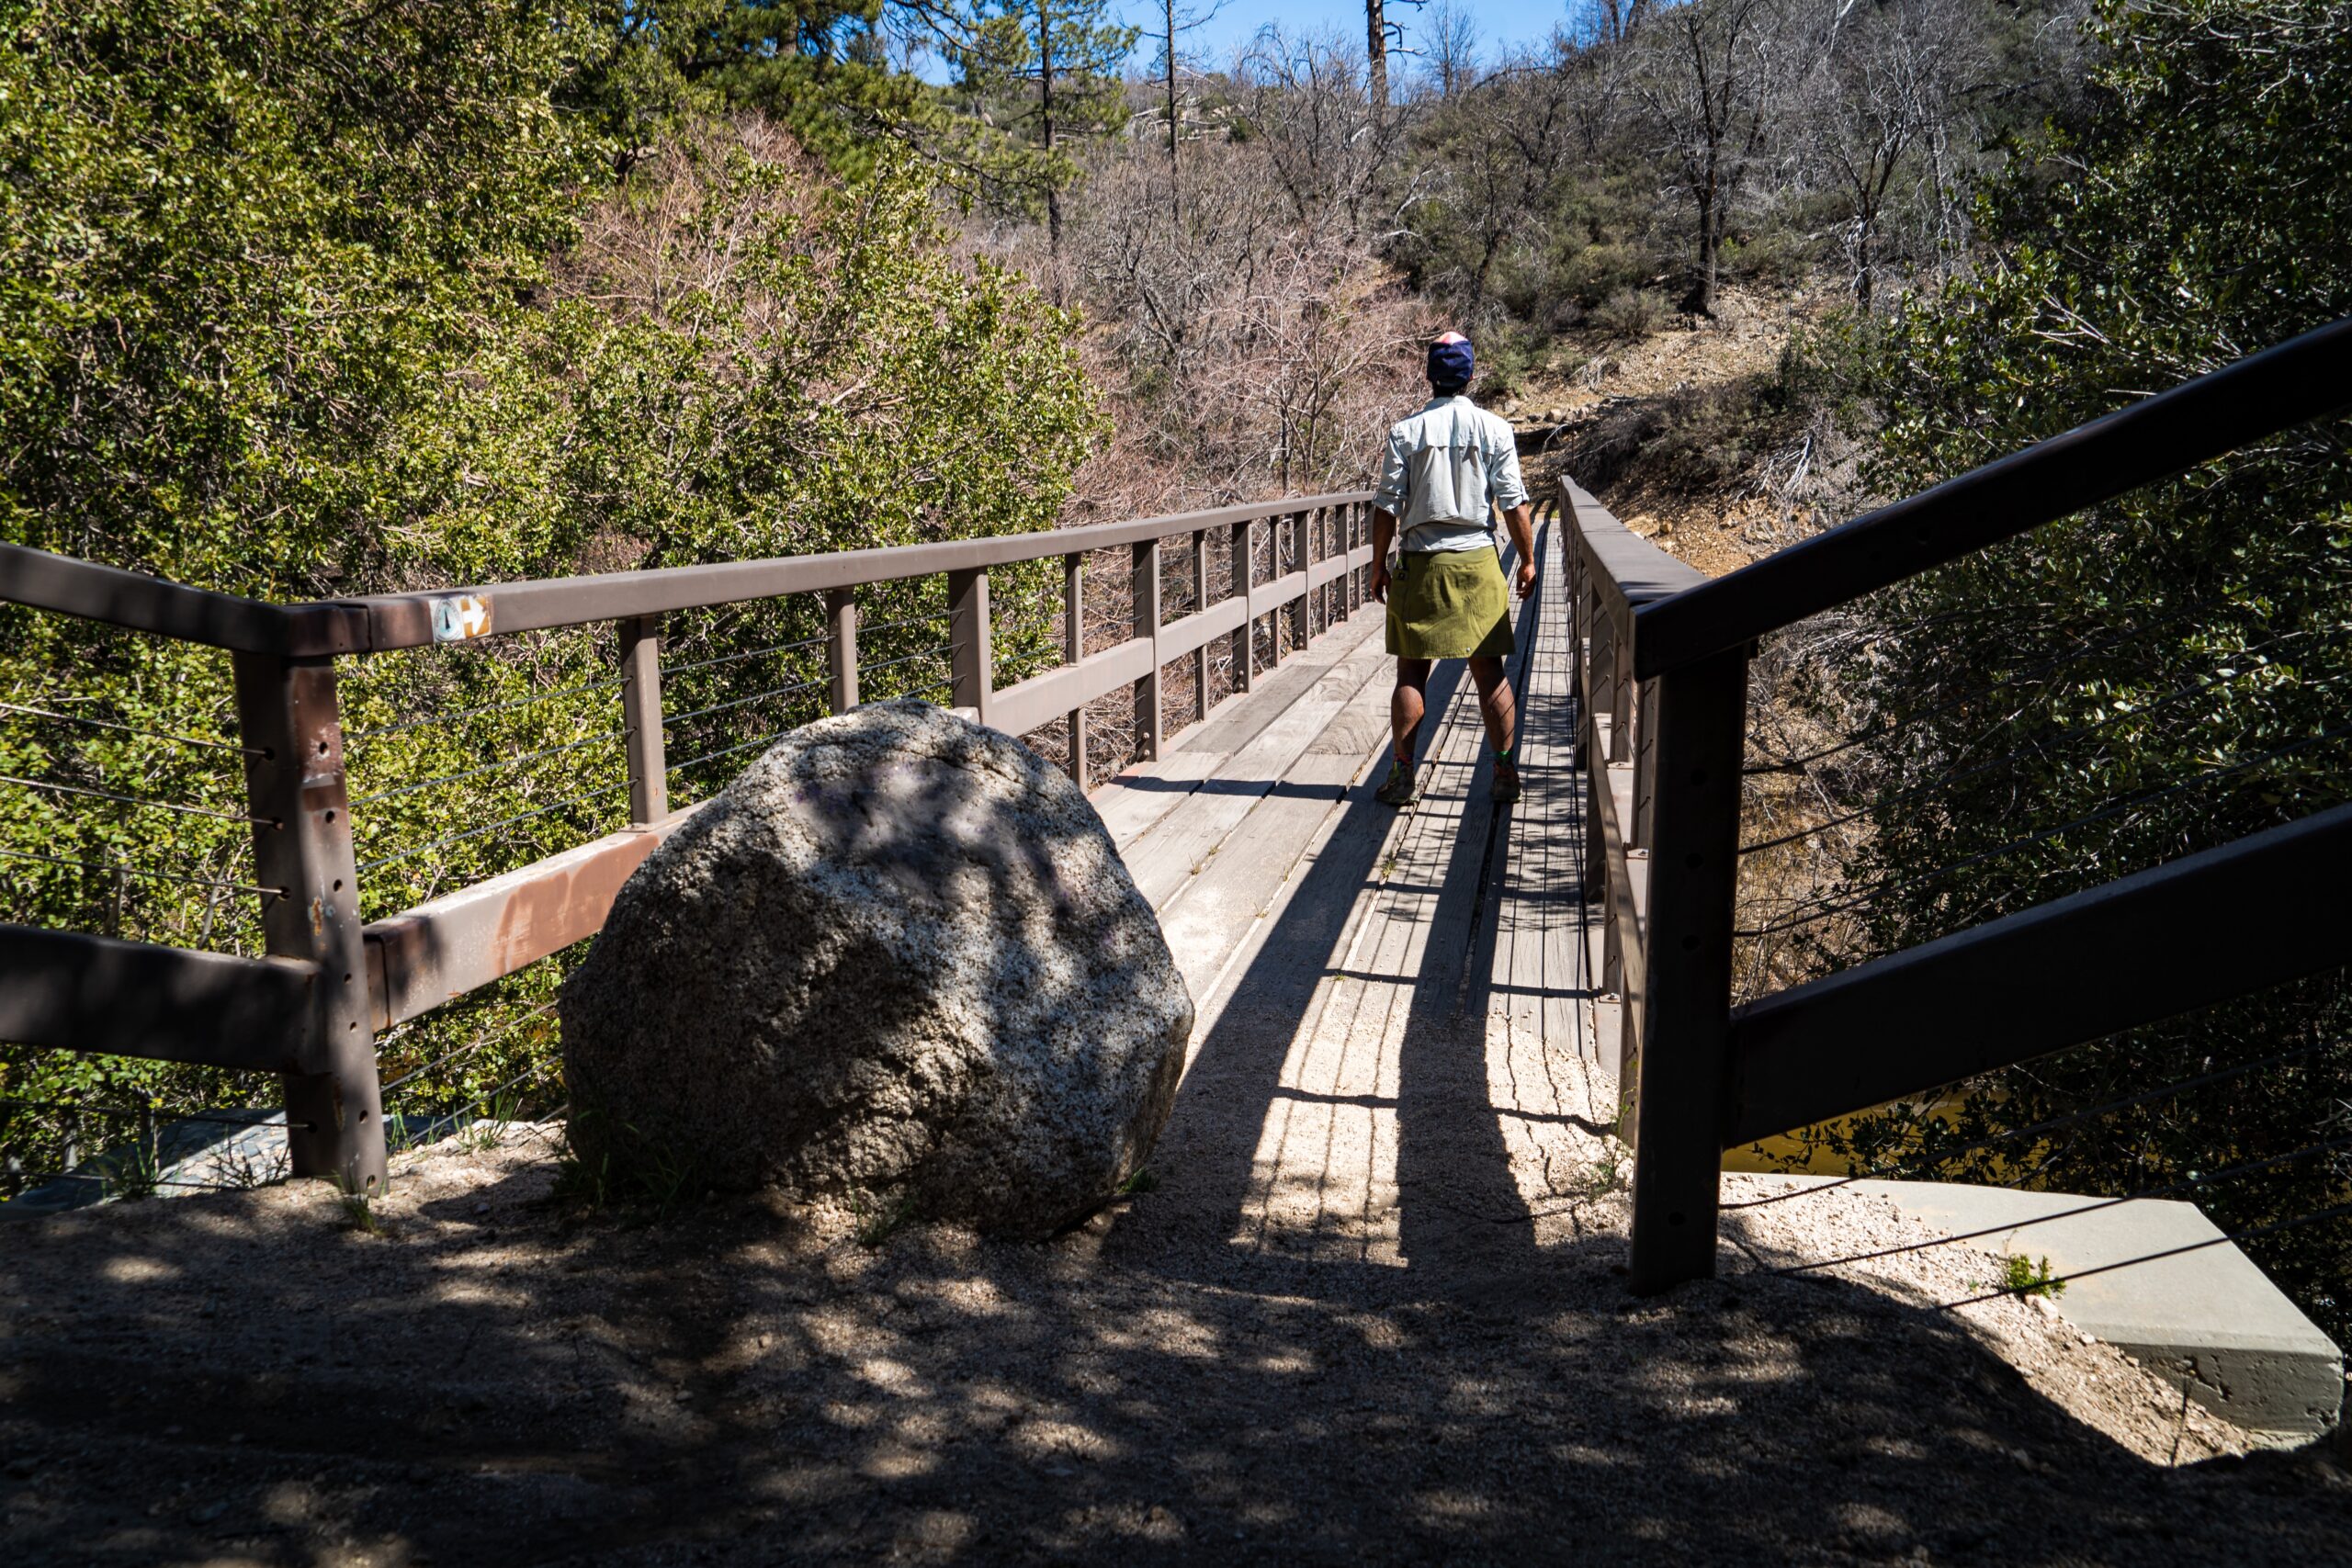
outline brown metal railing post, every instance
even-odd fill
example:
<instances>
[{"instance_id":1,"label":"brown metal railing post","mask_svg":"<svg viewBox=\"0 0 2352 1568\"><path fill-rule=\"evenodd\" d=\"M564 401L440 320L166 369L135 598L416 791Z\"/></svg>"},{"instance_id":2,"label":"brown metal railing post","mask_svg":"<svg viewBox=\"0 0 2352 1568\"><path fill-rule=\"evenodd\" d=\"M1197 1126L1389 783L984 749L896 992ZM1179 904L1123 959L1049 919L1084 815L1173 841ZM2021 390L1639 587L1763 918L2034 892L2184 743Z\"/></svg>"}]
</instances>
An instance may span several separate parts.
<instances>
[{"instance_id":1,"label":"brown metal railing post","mask_svg":"<svg viewBox=\"0 0 2352 1568\"><path fill-rule=\"evenodd\" d=\"M1255 524L1247 521L1233 525L1230 532L1231 592L1244 601L1245 617L1242 626L1234 633L1233 649L1236 690L1246 693L1254 689L1254 551Z\"/></svg>"},{"instance_id":2,"label":"brown metal railing post","mask_svg":"<svg viewBox=\"0 0 2352 1568\"><path fill-rule=\"evenodd\" d=\"M1746 716L1747 649L1742 646L1657 677L1649 701L1656 723L1644 746L1652 760L1653 822L1643 995L1627 1002L1643 1010L1634 1100L1636 1157L1633 1183L1632 1287L1645 1294L1714 1272L1728 1049L1735 883Z\"/></svg>"},{"instance_id":3,"label":"brown metal railing post","mask_svg":"<svg viewBox=\"0 0 2352 1568\"><path fill-rule=\"evenodd\" d=\"M1132 547L1133 637L1149 641L1152 663L1148 673L1136 681L1133 688L1134 732L1146 759L1160 757L1164 740L1159 655L1161 608L1159 543L1156 539Z\"/></svg>"},{"instance_id":4,"label":"brown metal railing post","mask_svg":"<svg viewBox=\"0 0 2352 1568\"><path fill-rule=\"evenodd\" d=\"M1290 533L1287 517L1267 518L1268 562L1267 584L1271 586L1279 582L1283 576L1283 559L1289 542ZM1283 644L1287 616L1285 609L1278 602L1268 608L1267 622L1270 637L1270 654L1267 667L1270 671L1278 668L1283 659Z\"/></svg>"},{"instance_id":5,"label":"brown metal railing post","mask_svg":"<svg viewBox=\"0 0 2352 1568\"><path fill-rule=\"evenodd\" d=\"M1565 565L1564 589L1569 617L1570 686L1577 710L1570 766L1580 770L1589 767L1588 722L1593 691L1590 680L1593 616L1580 530L1576 526L1573 507L1564 509L1563 558Z\"/></svg>"},{"instance_id":6,"label":"brown metal railing post","mask_svg":"<svg viewBox=\"0 0 2352 1568\"><path fill-rule=\"evenodd\" d=\"M1065 664L1078 664L1085 656L1084 555L1075 553L1063 557L1065 627L1063 650ZM1083 704L1072 708L1067 717L1068 771L1081 793L1091 787L1087 753L1089 726Z\"/></svg>"},{"instance_id":7,"label":"brown metal railing post","mask_svg":"<svg viewBox=\"0 0 2352 1568\"><path fill-rule=\"evenodd\" d=\"M1612 721L1607 761L1617 763L1634 761L1637 717L1632 653L1630 616L1612 619L1611 631L1612 656L1610 666L1610 710Z\"/></svg>"},{"instance_id":8,"label":"brown metal railing post","mask_svg":"<svg viewBox=\"0 0 2352 1568\"><path fill-rule=\"evenodd\" d=\"M1303 582L1310 570L1310 547L1311 513L1299 513L1292 517L1293 552ZM1296 628L1295 647L1304 649L1312 639L1311 609L1312 590L1304 589L1295 604Z\"/></svg>"},{"instance_id":9,"label":"brown metal railing post","mask_svg":"<svg viewBox=\"0 0 2352 1568\"><path fill-rule=\"evenodd\" d=\"M621 623L622 697L631 819L636 826L650 823L667 812L665 746L661 686L661 620L657 617L631 618Z\"/></svg>"},{"instance_id":10,"label":"brown metal railing post","mask_svg":"<svg viewBox=\"0 0 2352 1568\"><path fill-rule=\"evenodd\" d=\"M297 1177L330 1177L352 1193L381 1192L387 1178L387 1153L373 1039L334 659L237 653L233 667L241 730L247 747L246 775L258 885L282 890L263 908L266 950L274 956L302 960L315 966L310 1035L294 1071L281 1075L288 1115L290 1171Z\"/></svg>"},{"instance_id":11,"label":"brown metal railing post","mask_svg":"<svg viewBox=\"0 0 2352 1568\"><path fill-rule=\"evenodd\" d=\"M830 591L827 596L827 647L831 711L835 714L845 713L860 705L857 640L858 614L854 589Z\"/></svg>"},{"instance_id":12,"label":"brown metal railing post","mask_svg":"<svg viewBox=\"0 0 2352 1568\"><path fill-rule=\"evenodd\" d=\"M989 725L993 708L991 629L988 571L984 569L969 569L947 573L951 640L952 705L970 712L978 723Z\"/></svg>"},{"instance_id":13,"label":"brown metal railing post","mask_svg":"<svg viewBox=\"0 0 2352 1568\"><path fill-rule=\"evenodd\" d=\"M1616 694L1615 670L1618 658L1614 624L1604 609L1596 585L1588 581L1582 609L1588 656L1583 690L1585 707L1579 727L1579 748L1584 757L1589 793L1587 821L1589 851L1585 894L1589 902L1600 902L1607 895L1609 871L1602 819L1601 792L1609 786L1605 771L1614 747L1600 736L1600 718L1609 714L1612 730L1620 720L1610 709ZM1619 989L1619 976L1610 974L1604 976L1604 989ZM1613 942L1613 921L1610 928Z\"/></svg>"},{"instance_id":14,"label":"brown metal railing post","mask_svg":"<svg viewBox=\"0 0 2352 1568\"><path fill-rule=\"evenodd\" d=\"M1193 584L1193 612L1198 613L1207 610L1208 552L1207 529L1194 530L1192 536L1191 558ZM1210 682L1211 657L1208 645L1204 643L1193 652L1193 660L1196 692L1196 716L1204 722L1211 708Z\"/></svg>"},{"instance_id":15,"label":"brown metal railing post","mask_svg":"<svg viewBox=\"0 0 2352 1568\"><path fill-rule=\"evenodd\" d=\"M1359 565L1351 565L1347 576L1348 610L1351 616L1361 610L1364 601L1365 581L1365 569ZM1365 529L1364 506L1361 503L1350 503L1345 510L1349 520L1347 549L1351 553L1363 545Z\"/></svg>"},{"instance_id":16,"label":"brown metal railing post","mask_svg":"<svg viewBox=\"0 0 2352 1568\"><path fill-rule=\"evenodd\" d=\"M1320 590L1311 580L1322 548L1324 511L1316 509L1306 514L1302 529L1302 562L1308 580L1303 604L1304 626L1303 642L1311 642L1320 632L1325 619Z\"/></svg>"}]
</instances>

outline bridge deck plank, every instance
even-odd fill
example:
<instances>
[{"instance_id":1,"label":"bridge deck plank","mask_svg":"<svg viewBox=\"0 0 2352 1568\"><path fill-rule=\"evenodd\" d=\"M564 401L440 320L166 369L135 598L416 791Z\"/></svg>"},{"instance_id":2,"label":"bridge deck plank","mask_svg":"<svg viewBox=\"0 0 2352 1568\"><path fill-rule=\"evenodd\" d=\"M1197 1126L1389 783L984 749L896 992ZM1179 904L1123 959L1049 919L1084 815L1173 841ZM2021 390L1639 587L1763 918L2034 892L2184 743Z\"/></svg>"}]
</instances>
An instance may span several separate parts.
<instances>
[{"instance_id":1,"label":"bridge deck plank","mask_svg":"<svg viewBox=\"0 0 2352 1568\"><path fill-rule=\"evenodd\" d=\"M1260 678L1255 691L1220 703L1206 720L1171 737L1162 757L1134 765L1099 786L1091 798L1123 853L1132 853L1135 846L1197 792L1204 782L1222 774L1229 760L1312 692L1328 672L1380 635L1378 606L1374 606Z\"/></svg>"},{"instance_id":2,"label":"bridge deck plank","mask_svg":"<svg viewBox=\"0 0 2352 1568\"><path fill-rule=\"evenodd\" d=\"M1302 695L1250 740L1225 759L1216 772L1123 852L1139 887L1157 908L1164 906L1240 831L1261 800L1293 787L1289 773L1386 662L1377 642L1323 671Z\"/></svg>"},{"instance_id":3,"label":"bridge deck plank","mask_svg":"<svg viewBox=\"0 0 2352 1568\"><path fill-rule=\"evenodd\" d=\"M1243 698L1226 734L1249 737L1125 847L1201 1007L1193 1065L1163 1155L1178 1166L1222 1163L1247 1177L1190 1219L1242 1246L1333 1262L1397 1266L1442 1247L1555 1239L1561 1223L1550 1217L1594 1159L1590 1130L1614 1097L1591 1073L1577 778L1571 768L1574 710L1565 693L1566 616L1553 592L1522 613L1522 803L1500 813L1487 800L1491 771L1473 683L1461 665L1441 666L1423 734L1423 798L1414 810L1395 813L1370 797L1385 770L1388 662L1371 635L1382 612L1367 605L1361 640L1263 717ZM1175 1223L1186 1201L1171 1192L1154 1201L1162 1223ZM1447 1221L1455 1210L1503 1222L1505 1232ZM1547 537L1547 589L1559 583L1556 543ZM1399 1198L1410 1187L1419 1222L1410 1224Z\"/></svg>"}]
</instances>

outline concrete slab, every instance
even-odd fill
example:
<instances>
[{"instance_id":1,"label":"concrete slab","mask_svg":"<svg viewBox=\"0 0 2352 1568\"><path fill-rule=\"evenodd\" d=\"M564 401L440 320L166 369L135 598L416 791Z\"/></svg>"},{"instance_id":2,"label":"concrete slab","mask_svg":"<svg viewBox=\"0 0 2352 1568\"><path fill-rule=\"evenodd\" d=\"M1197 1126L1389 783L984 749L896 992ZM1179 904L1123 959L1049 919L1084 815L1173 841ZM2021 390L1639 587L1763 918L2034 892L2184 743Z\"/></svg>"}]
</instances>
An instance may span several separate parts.
<instances>
[{"instance_id":1,"label":"concrete slab","mask_svg":"<svg viewBox=\"0 0 2352 1568\"><path fill-rule=\"evenodd\" d=\"M2070 1324L2132 1354L2224 1418L2252 1432L2301 1439L2325 1433L2339 1423L2346 1379L2341 1351L2193 1203L2173 1201L2123 1201L1962 1184L1865 1179L1848 1186L1884 1198L1928 1228L1991 1253L2048 1259L2052 1273L2068 1282L2051 1304ZM1755 1175L1757 1182L1811 1187L1834 1178Z\"/></svg>"}]
</instances>

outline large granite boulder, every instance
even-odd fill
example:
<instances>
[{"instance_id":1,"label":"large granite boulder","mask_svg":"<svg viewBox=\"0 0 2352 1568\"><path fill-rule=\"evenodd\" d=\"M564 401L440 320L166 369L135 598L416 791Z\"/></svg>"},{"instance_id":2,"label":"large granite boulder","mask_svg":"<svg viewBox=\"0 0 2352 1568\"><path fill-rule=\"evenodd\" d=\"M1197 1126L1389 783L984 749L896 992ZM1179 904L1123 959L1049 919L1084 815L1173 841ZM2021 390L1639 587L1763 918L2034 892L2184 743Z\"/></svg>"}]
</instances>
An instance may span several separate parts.
<instances>
[{"instance_id":1,"label":"large granite boulder","mask_svg":"<svg viewBox=\"0 0 2352 1568\"><path fill-rule=\"evenodd\" d=\"M621 890L601 936L561 995L562 1046L579 1155L615 1177L883 1204L1001 1234L1046 1235L1102 1205L1138 1167L1171 1110L1193 1009L1150 908L1136 888L1099 818L1072 783L1014 739L924 704L872 704L783 739L649 857Z\"/></svg>"}]
</instances>

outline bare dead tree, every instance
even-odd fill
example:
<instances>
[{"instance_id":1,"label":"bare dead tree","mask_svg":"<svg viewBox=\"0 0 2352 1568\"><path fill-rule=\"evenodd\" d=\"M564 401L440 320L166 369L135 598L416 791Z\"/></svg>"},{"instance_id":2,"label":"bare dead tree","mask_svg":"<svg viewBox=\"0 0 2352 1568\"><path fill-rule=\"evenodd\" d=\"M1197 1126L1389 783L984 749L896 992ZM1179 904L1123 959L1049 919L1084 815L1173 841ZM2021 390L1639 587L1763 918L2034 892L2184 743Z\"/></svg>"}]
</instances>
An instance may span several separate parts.
<instances>
[{"instance_id":1,"label":"bare dead tree","mask_svg":"<svg viewBox=\"0 0 2352 1568\"><path fill-rule=\"evenodd\" d=\"M1317 229L1336 225L1348 239L1364 233L1385 183L1393 173L1402 129L1396 118L1381 113L1350 50L1330 39L1292 35L1269 27L1237 58L1230 75L1283 189L1289 194L1295 220Z\"/></svg>"},{"instance_id":2,"label":"bare dead tree","mask_svg":"<svg viewBox=\"0 0 2352 1568\"><path fill-rule=\"evenodd\" d=\"M1448 107L1453 150L1441 174L1450 222L1474 231L1476 243L1467 262L1467 276L1447 278L1443 291L1463 300L1467 318L1476 320L1486 304L1496 267L1530 223L1554 186L1585 142L1577 110L1591 82L1574 62L1530 52L1505 56L1494 73L1483 78Z\"/></svg>"},{"instance_id":3,"label":"bare dead tree","mask_svg":"<svg viewBox=\"0 0 2352 1568\"><path fill-rule=\"evenodd\" d=\"M1162 105L1170 173L1169 200L1171 220L1182 222L1182 189L1181 163L1183 125L1183 101L1179 89L1180 73L1185 66L1181 41L1223 11L1226 0L1215 0L1204 8L1179 6L1175 0L1162 0L1160 30Z\"/></svg>"},{"instance_id":4,"label":"bare dead tree","mask_svg":"<svg viewBox=\"0 0 2352 1568\"><path fill-rule=\"evenodd\" d=\"M1365 241L1336 222L1302 222L1269 138L1240 143L1204 141L1188 150L1184 220L1172 231L1167 220L1167 164L1157 149L1105 146L1091 164L1069 231L1079 288L1090 317L1102 324L1084 344L1091 375L1108 390L1116 416L1114 443L1081 476L1081 499L1098 512L1159 510L1359 483L1369 471L1386 425L1411 399L1418 368L1412 347L1430 324Z\"/></svg>"},{"instance_id":5,"label":"bare dead tree","mask_svg":"<svg viewBox=\"0 0 2352 1568\"><path fill-rule=\"evenodd\" d=\"M1388 18L1385 0L1365 0L1368 77L1371 99L1376 116L1385 119L1391 102L1390 55L1403 51L1403 25ZM1396 5L1419 7L1426 0L1393 0Z\"/></svg>"},{"instance_id":6,"label":"bare dead tree","mask_svg":"<svg viewBox=\"0 0 2352 1568\"><path fill-rule=\"evenodd\" d=\"M1938 203L1936 164L1956 120L1962 117L1961 85L1986 66L1979 29L1969 26L1951 0L1901 0L1855 10L1826 6L1810 52L1815 61L1804 93L1804 145L1846 209L1837 238L1847 261L1854 298L1865 310L1871 307L1885 263L1886 230L1893 209L1905 202Z\"/></svg>"},{"instance_id":7,"label":"bare dead tree","mask_svg":"<svg viewBox=\"0 0 2352 1568\"><path fill-rule=\"evenodd\" d=\"M1457 0L1442 0L1430 16L1427 49L1430 64L1435 72L1440 97L1450 100L1476 85L1479 79L1478 52L1479 34L1475 13Z\"/></svg>"},{"instance_id":8,"label":"bare dead tree","mask_svg":"<svg viewBox=\"0 0 2352 1568\"><path fill-rule=\"evenodd\" d=\"M1658 152L1692 207L1696 221L1695 282L1688 300L1690 309L1706 315L1713 311L1721 252L1735 207L1769 149L1785 87L1787 46L1781 0L1690 0L1650 17L1634 37L1636 93L1649 120Z\"/></svg>"}]
</instances>

